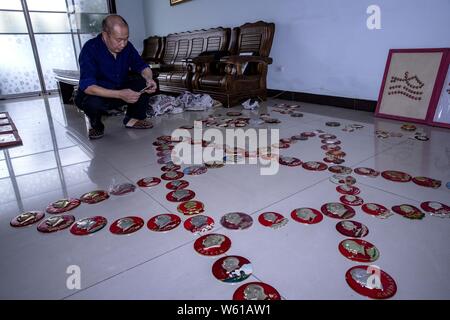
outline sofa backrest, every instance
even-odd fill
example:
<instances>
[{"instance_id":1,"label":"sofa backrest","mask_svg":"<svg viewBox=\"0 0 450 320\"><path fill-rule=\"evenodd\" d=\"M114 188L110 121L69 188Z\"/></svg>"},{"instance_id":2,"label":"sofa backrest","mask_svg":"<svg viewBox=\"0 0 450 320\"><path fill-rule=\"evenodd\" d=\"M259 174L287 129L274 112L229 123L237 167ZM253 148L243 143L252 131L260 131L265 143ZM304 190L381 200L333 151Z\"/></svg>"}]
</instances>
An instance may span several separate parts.
<instances>
[{"instance_id":1,"label":"sofa backrest","mask_svg":"<svg viewBox=\"0 0 450 320\"><path fill-rule=\"evenodd\" d=\"M205 30L198 30L190 32L185 32L170 34L166 37L165 52L164 51L163 62L166 64L171 64L179 67L183 65L182 59L193 58L199 56L202 52L213 51L223 51L228 49L230 38L231 29L219 27Z\"/></svg>"},{"instance_id":2,"label":"sofa backrest","mask_svg":"<svg viewBox=\"0 0 450 320\"><path fill-rule=\"evenodd\" d=\"M253 23L247 23L239 27L233 29L232 38L230 44L230 52L235 55L238 55L242 53L251 53L258 56L267 57L269 56L272 45L275 29L275 24L262 21L260 21Z\"/></svg>"},{"instance_id":3,"label":"sofa backrest","mask_svg":"<svg viewBox=\"0 0 450 320\"><path fill-rule=\"evenodd\" d=\"M151 62L155 62L160 59L164 49L164 38L157 36L150 36L143 41L144 47L141 57L142 55L143 60L149 63Z\"/></svg>"}]
</instances>

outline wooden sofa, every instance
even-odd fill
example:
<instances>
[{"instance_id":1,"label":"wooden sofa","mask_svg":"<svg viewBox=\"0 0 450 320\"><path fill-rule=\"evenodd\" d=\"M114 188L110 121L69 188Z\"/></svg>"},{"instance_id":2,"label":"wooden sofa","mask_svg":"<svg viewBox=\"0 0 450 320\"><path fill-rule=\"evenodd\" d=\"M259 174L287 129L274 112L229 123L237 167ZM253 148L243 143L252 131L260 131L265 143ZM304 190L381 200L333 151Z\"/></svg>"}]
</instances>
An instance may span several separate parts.
<instances>
[{"instance_id":1,"label":"wooden sofa","mask_svg":"<svg viewBox=\"0 0 450 320\"><path fill-rule=\"evenodd\" d=\"M266 100L266 82L268 66L273 60L269 57L274 35L275 27L274 23L260 21L253 23L248 23L233 29L220 27L216 28L171 34L157 41L155 37L149 37L144 42L143 58L150 63L160 62L160 69L156 71L160 91L171 93L179 93L187 90L196 93L205 93L222 102L226 107L230 107L246 99L259 97ZM156 46L162 48L158 56Z\"/></svg>"}]
</instances>

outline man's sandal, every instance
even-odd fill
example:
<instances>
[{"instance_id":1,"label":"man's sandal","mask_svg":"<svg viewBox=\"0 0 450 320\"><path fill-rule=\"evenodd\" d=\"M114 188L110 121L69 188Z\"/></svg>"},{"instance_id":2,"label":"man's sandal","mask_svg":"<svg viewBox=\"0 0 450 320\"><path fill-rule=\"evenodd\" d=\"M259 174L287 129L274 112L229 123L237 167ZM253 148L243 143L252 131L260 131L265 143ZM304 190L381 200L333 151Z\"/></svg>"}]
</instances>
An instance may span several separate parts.
<instances>
[{"instance_id":1,"label":"man's sandal","mask_svg":"<svg viewBox=\"0 0 450 320\"><path fill-rule=\"evenodd\" d=\"M146 119L141 120L135 119L131 119L126 123L125 127L127 128L138 129L148 129L153 127L153 125L151 122Z\"/></svg>"}]
</instances>

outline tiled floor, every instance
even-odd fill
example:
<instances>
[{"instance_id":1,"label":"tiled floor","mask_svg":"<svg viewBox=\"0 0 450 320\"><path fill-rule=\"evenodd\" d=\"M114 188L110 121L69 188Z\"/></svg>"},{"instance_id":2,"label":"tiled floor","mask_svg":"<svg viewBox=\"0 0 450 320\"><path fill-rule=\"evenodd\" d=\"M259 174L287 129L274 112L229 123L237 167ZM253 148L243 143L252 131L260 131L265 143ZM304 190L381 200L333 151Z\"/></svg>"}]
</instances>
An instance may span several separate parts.
<instances>
[{"instance_id":1,"label":"tiled floor","mask_svg":"<svg viewBox=\"0 0 450 320\"><path fill-rule=\"evenodd\" d=\"M49 203L64 197L77 197L86 192L98 189L107 189L116 182L135 182L146 175L158 177L162 174L152 142L159 136L171 134L175 129L207 114L196 111L153 118L154 128L150 130L130 130L122 128L120 116L107 118L105 138L94 141L86 139L86 120L74 107L61 105L58 96L46 100L41 98L21 100L0 101L0 111L8 111L16 125L23 140L23 145L0 152L0 299L231 299L239 284L231 285L216 280L211 273L211 266L219 257L204 257L194 252L193 243L197 237L184 229L182 224L168 233L155 233L144 227L136 233L126 236L117 236L109 232L109 224L118 218L130 215L141 216L145 221L159 213L177 213L177 203L166 201L165 181L153 188L142 189L125 196L112 196L106 201L93 205L82 204L71 212L76 218L101 215L108 219L108 227L90 236L76 237L66 229L49 235L38 232L35 225L24 228L11 228L9 223L13 217L26 210L44 210ZM347 269L359 264L341 256L337 246L344 238L335 228L336 220L325 216L321 224L303 225L291 219L290 212L297 207L320 208L324 203L339 201L339 196L330 180L330 171L314 172L298 167L281 166L277 175L261 176L259 165L228 165L220 169L210 169L205 175L184 177L196 193L196 199L205 203L205 213L216 220L214 231L226 234L233 242L227 254L244 256L253 263L253 275L243 282L262 281L275 287L284 299L368 299L353 291L344 280ZM406 131L401 138L380 139L375 136L375 130L400 131L401 122L377 119L370 113L301 103L304 117L296 118L274 112L271 107L282 100L268 100L257 112L244 111L244 115L257 118L259 113L269 111L272 116L281 120L282 124L264 125L260 128L279 128L281 138L318 129L337 135L347 156L344 165L354 168L364 166L380 170L402 170L414 176L422 175L441 180L444 184L438 189L421 187L413 183L395 183L380 177L370 178L354 174L364 202L376 202L389 207L405 203L420 206L421 202L434 200L450 205L450 191L445 185L450 179L450 130L419 126L431 138L426 143L412 139ZM426 215L423 220L409 220L396 214L384 220L367 215L356 206L356 219L369 227L369 233L365 239L376 245L381 254L375 264L391 275L399 289L393 299L450 299L450 220ZM292 144L290 148L281 150L281 154L298 157L303 161L322 161L324 154L316 137ZM251 214L254 221L252 227L242 232L224 229L219 222L223 214L235 211ZM289 224L277 230L264 227L257 221L260 213L274 210L289 218ZM81 271L81 289L70 290L67 286L68 277L67 268L72 265L79 266ZM361 123L365 128L351 132L341 131L345 124ZM327 127L326 121L340 121L341 127ZM208 113L226 113L223 108Z\"/></svg>"}]
</instances>

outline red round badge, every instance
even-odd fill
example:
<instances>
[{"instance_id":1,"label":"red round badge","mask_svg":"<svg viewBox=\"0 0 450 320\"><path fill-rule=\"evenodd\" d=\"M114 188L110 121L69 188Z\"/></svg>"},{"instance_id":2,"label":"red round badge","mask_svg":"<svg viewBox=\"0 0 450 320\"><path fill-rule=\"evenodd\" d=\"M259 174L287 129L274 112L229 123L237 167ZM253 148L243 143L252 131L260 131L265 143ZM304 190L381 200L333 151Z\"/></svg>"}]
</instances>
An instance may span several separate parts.
<instances>
[{"instance_id":1,"label":"red round badge","mask_svg":"<svg viewBox=\"0 0 450 320\"><path fill-rule=\"evenodd\" d=\"M282 227L288 223L288 219L287 219L282 215L278 213L274 212L266 212L259 215L258 220L263 226L270 227L274 229L277 229Z\"/></svg>"},{"instance_id":2,"label":"red round badge","mask_svg":"<svg viewBox=\"0 0 450 320\"><path fill-rule=\"evenodd\" d=\"M43 221L37 226L37 230L44 233L50 233L65 229L69 227L75 221L75 217L72 215L66 215L62 214L64 215L58 215L52 216L48 218Z\"/></svg>"},{"instance_id":3,"label":"red round badge","mask_svg":"<svg viewBox=\"0 0 450 320\"><path fill-rule=\"evenodd\" d=\"M111 224L110 229L110 231L114 234L121 235L130 234L135 232L142 228L144 224L144 220L142 218L134 216L130 216L118 219Z\"/></svg>"},{"instance_id":4,"label":"red round badge","mask_svg":"<svg viewBox=\"0 0 450 320\"><path fill-rule=\"evenodd\" d=\"M344 195L340 197L340 201L345 204L347 205L354 206L359 206L363 204L364 203L363 199L357 196L353 195Z\"/></svg>"},{"instance_id":5,"label":"red round badge","mask_svg":"<svg viewBox=\"0 0 450 320\"><path fill-rule=\"evenodd\" d=\"M79 236L88 235L94 233L100 230L105 227L107 223L107 219L101 216L96 216L92 217L86 218L79 220L73 224L70 230L71 233L75 235L81 235Z\"/></svg>"},{"instance_id":6,"label":"red round badge","mask_svg":"<svg viewBox=\"0 0 450 320\"><path fill-rule=\"evenodd\" d=\"M307 161L309 162L304 162L302 165L303 168L307 170L318 171L322 171L327 169L328 167L325 163L313 161Z\"/></svg>"},{"instance_id":7,"label":"red round badge","mask_svg":"<svg viewBox=\"0 0 450 320\"><path fill-rule=\"evenodd\" d=\"M336 184L344 185L348 185L348 186L352 185L356 183L356 179L350 175L346 176L338 174L334 174L333 176L329 178L330 181Z\"/></svg>"},{"instance_id":8,"label":"red round badge","mask_svg":"<svg viewBox=\"0 0 450 320\"><path fill-rule=\"evenodd\" d=\"M392 211L406 218L415 220L416 219L421 219L424 217L424 213L421 210L414 206L406 204L401 204L403 205L394 206L392 207Z\"/></svg>"},{"instance_id":9,"label":"red round badge","mask_svg":"<svg viewBox=\"0 0 450 320\"><path fill-rule=\"evenodd\" d=\"M166 188L172 190L184 189L185 188L189 186L189 182L184 180L173 180L166 184Z\"/></svg>"},{"instance_id":10,"label":"red round badge","mask_svg":"<svg viewBox=\"0 0 450 320\"><path fill-rule=\"evenodd\" d=\"M188 201L194 198L196 193L191 190L187 189L179 189L170 192L166 195L166 199L172 202L179 202Z\"/></svg>"},{"instance_id":11,"label":"red round badge","mask_svg":"<svg viewBox=\"0 0 450 320\"><path fill-rule=\"evenodd\" d=\"M381 205L374 203L367 203L362 205L362 210L366 213L383 219L388 217L392 215L391 211L385 207Z\"/></svg>"},{"instance_id":12,"label":"red round badge","mask_svg":"<svg viewBox=\"0 0 450 320\"><path fill-rule=\"evenodd\" d=\"M136 188L133 184L129 183L121 183L123 184L118 184L111 187L110 190L110 194L112 194L116 196L123 195L132 192L134 192Z\"/></svg>"},{"instance_id":13,"label":"red round badge","mask_svg":"<svg viewBox=\"0 0 450 320\"><path fill-rule=\"evenodd\" d=\"M302 132L301 135L307 137L314 137L316 134L313 132Z\"/></svg>"},{"instance_id":14,"label":"red round badge","mask_svg":"<svg viewBox=\"0 0 450 320\"><path fill-rule=\"evenodd\" d=\"M207 256L213 256L220 255L226 252L230 249L231 245L231 240L227 236L220 234L207 234L197 239L194 243L194 248L199 254Z\"/></svg>"},{"instance_id":15,"label":"red round badge","mask_svg":"<svg viewBox=\"0 0 450 320\"><path fill-rule=\"evenodd\" d=\"M185 215L195 215L204 212L204 205L202 202L195 200L191 200L189 201L183 202L178 205L177 210L179 212Z\"/></svg>"},{"instance_id":16,"label":"red round badge","mask_svg":"<svg viewBox=\"0 0 450 320\"><path fill-rule=\"evenodd\" d=\"M170 171L176 171L182 168L180 167L182 166L177 165L173 163L169 163L165 165L166 166L161 167L161 170L165 172Z\"/></svg>"},{"instance_id":17,"label":"red round badge","mask_svg":"<svg viewBox=\"0 0 450 320\"><path fill-rule=\"evenodd\" d=\"M366 263L370 263L375 261L379 258L380 254L378 249L374 245L369 242L359 239L346 239L341 241L338 247L341 254L347 258L354 261Z\"/></svg>"},{"instance_id":18,"label":"red round badge","mask_svg":"<svg viewBox=\"0 0 450 320\"><path fill-rule=\"evenodd\" d=\"M17 216L11 220L10 225L13 227L22 227L30 225L35 223L39 221L44 218L45 214L41 211L27 211Z\"/></svg>"},{"instance_id":19,"label":"red round badge","mask_svg":"<svg viewBox=\"0 0 450 320\"><path fill-rule=\"evenodd\" d=\"M343 235L348 237L359 238L365 237L369 232L368 228L363 224L359 222L350 220L345 220L337 223L336 226L337 231Z\"/></svg>"},{"instance_id":20,"label":"red round badge","mask_svg":"<svg viewBox=\"0 0 450 320\"><path fill-rule=\"evenodd\" d=\"M253 270L252 266L249 260L243 257L239 256L227 256L219 259L213 264L212 268L212 272L215 278L223 282L228 283L234 283L241 282L245 280L252 274Z\"/></svg>"},{"instance_id":21,"label":"red round badge","mask_svg":"<svg viewBox=\"0 0 450 320\"><path fill-rule=\"evenodd\" d=\"M335 135L331 134L323 134L319 135L319 138L322 139L336 139L337 137Z\"/></svg>"},{"instance_id":22,"label":"red round badge","mask_svg":"<svg viewBox=\"0 0 450 320\"><path fill-rule=\"evenodd\" d=\"M90 204L94 204L105 200L109 198L109 194L106 191L102 190L96 190L84 194L80 197L80 201L84 203Z\"/></svg>"},{"instance_id":23,"label":"red round badge","mask_svg":"<svg viewBox=\"0 0 450 320\"><path fill-rule=\"evenodd\" d=\"M162 180L156 177L145 177L147 178L143 178L136 182L139 187L152 187L158 185L161 181Z\"/></svg>"},{"instance_id":24,"label":"red round badge","mask_svg":"<svg viewBox=\"0 0 450 320\"><path fill-rule=\"evenodd\" d=\"M207 172L207 167L202 165L196 165L188 167L183 170L183 173L187 175L198 175L203 174Z\"/></svg>"},{"instance_id":25,"label":"red round badge","mask_svg":"<svg viewBox=\"0 0 450 320\"><path fill-rule=\"evenodd\" d=\"M220 222L225 228L235 230L242 230L247 229L253 224L253 220L251 216L247 214L239 212L231 212L226 214L221 218Z\"/></svg>"},{"instance_id":26,"label":"red round badge","mask_svg":"<svg viewBox=\"0 0 450 320\"><path fill-rule=\"evenodd\" d=\"M428 201L426 202L422 202L420 206L425 211L429 213L434 216L442 217L442 218L446 217L450 217L450 207L446 205L439 202L432 201Z\"/></svg>"},{"instance_id":27,"label":"red round badge","mask_svg":"<svg viewBox=\"0 0 450 320\"><path fill-rule=\"evenodd\" d=\"M292 211L291 214L292 219L293 219L298 222L306 224L315 224L321 222L323 219L323 215L318 210L311 208L297 208Z\"/></svg>"},{"instance_id":28,"label":"red round badge","mask_svg":"<svg viewBox=\"0 0 450 320\"><path fill-rule=\"evenodd\" d=\"M324 204L321 208L321 212L329 217L339 219L349 219L353 217L356 214L354 209L344 204L335 202L336 203L328 203Z\"/></svg>"},{"instance_id":29,"label":"red round badge","mask_svg":"<svg viewBox=\"0 0 450 320\"><path fill-rule=\"evenodd\" d=\"M376 177L380 174L379 171L377 171L371 168L361 167L359 167L353 170L357 174L371 177L375 178Z\"/></svg>"},{"instance_id":30,"label":"red round badge","mask_svg":"<svg viewBox=\"0 0 450 320\"><path fill-rule=\"evenodd\" d=\"M161 175L161 178L164 180L177 180L181 179L184 175L184 173L180 171L169 171Z\"/></svg>"},{"instance_id":31,"label":"red round badge","mask_svg":"<svg viewBox=\"0 0 450 320\"><path fill-rule=\"evenodd\" d=\"M331 150L337 151L341 150L341 147L339 145L333 144L330 144L326 145L322 145L321 148L322 149L326 151L333 151Z\"/></svg>"},{"instance_id":32,"label":"red round badge","mask_svg":"<svg viewBox=\"0 0 450 320\"><path fill-rule=\"evenodd\" d=\"M420 176L421 177L414 177L412 180L415 184L426 187L428 187L436 189L440 187L442 182L439 180L434 179Z\"/></svg>"},{"instance_id":33,"label":"red round badge","mask_svg":"<svg viewBox=\"0 0 450 320\"><path fill-rule=\"evenodd\" d=\"M184 225L185 229L195 234L199 234L204 233L214 228L214 221L211 217L203 215L197 215L187 219L184 223Z\"/></svg>"},{"instance_id":34,"label":"red round badge","mask_svg":"<svg viewBox=\"0 0 450 320\"><path fill-rule=\"evenodd\" d=\"M233 295L233 300L281 300L281 297L277 290L271 286L265 283L259 282L251 282L243 285L238 288Z\"/></svg>"},{"instance_id":35,"label":"red round badge","mask_svg":"<svg viewBox=\"0 0 450 320\"><path fill-rule=\"evenodd\" d=\"M174 214L161 214L150 218L150 219L147 224L147 226L150 230L158 232L163 232L171 230L175 228L181 223L181 218Z\"/></svg>"},{"instance_id":36,"label":"red round badge","mask_svg":"<svg viewBox=\"0 0 450 320\"><path fill-rule=\"evenodd\" d=\"M163 144L163 145L156 147L156 150L160 152L166 151L170 151L170 150L174 149L174 146L170 144Z\"/></svg>"},{"instance_id":37,"label":"red round badge","mask_svg":"<svg viewBox=\"0 0 450 320\"><path fill-rule=\"evenodd\" d=\"M47 212L51 214L58 214L66 212L71 210L79 206L81 202L79 199L71 198L69 199L61 199L50 204L48 206L46 209Z\"/></svg>"},{"instance_id":38,"label":"red round badge","mask_svg":"<svg viewBox=\"0 0 450 320\"><path fill-rule=\"evenodd\" d=\"M383 171L381 174L383 178L396 182L408 182L412 180L412 177L408 174L403 172L397 171L389 170L387 171Z\"/></svg>"},{"instance_id":39,"label":"red round badge","mask_svg":"<svg viewBox=\"0 0 450 320\"><path fill-rule=\"evenodd\" d=\"M347 175L351 174L353 170L349 167L338 165L333 165L335 166L331 166L327 169L331 172L336 174Z\"/></svg>"},{"instance_id":40,"label":"red round badge","mask_svg":"<svg viewBox=\"0 0 450 320\"><path fill-rule=\"evenodd\" d=\"M280 164L288 166L299 166L303 163L302 162L300 159L293 157L280 156L279 161Z\"/></svg>"},{"instance_id":41,"label":"red round badge","mask_svg":"<svg viewBox=\"0 0 450 320\"><path fill-rule=\"evenodd\" d=\"M323 144L330 145L330 144L337 145L341 144L341 141L336 139L325 139L321 140L322 145Z\"/></svg>"},{"instance_id":42,"label":"red round badge","mask_svg":"<svg viewBox=\"0 0 450 320\"><path fill-rule=\"evenodd\" d=\"M354 186L351 186L343 184L336 187L336 189L339 193L349 195L356 195L360 193L360 189Z\"/></svg>"},{"instance_id":43,"label":"red round badge","mask_svg":"<svg viewBox=\"0 0 450 320\"><path fill-rule=\"evenodd\" d=\"M351 268L347 271L345 277L348 284L353 290L362 295L374 299L388 299L395 295L397 291L397 286L393 278L387 273L375 266L360 265Z\"/></svg>"}]
</instances>

